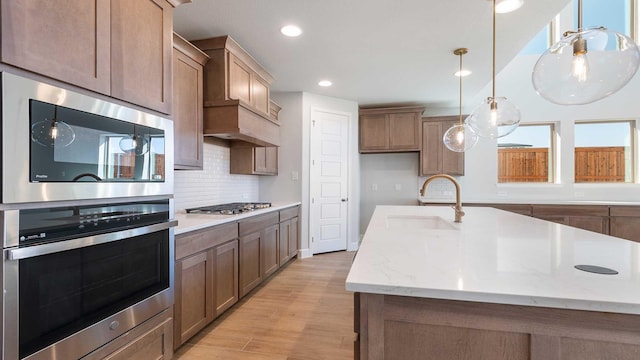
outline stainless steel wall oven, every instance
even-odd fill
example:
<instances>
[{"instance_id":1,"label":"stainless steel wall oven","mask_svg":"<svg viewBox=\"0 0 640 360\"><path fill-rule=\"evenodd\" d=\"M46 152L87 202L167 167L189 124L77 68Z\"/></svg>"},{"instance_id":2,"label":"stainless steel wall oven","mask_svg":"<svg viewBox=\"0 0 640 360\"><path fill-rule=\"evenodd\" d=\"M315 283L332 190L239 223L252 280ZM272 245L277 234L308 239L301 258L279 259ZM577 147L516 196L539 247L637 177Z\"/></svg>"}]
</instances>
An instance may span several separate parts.
<instances>
[{"instance_id":1,"label":"stainless steel wall oven","mask_svg":"<svg viewBox=\"0 0 640 360\"><path fill-rule=\"evenodd\" d=\"M173 301L173 287L171 282L173 271L173 226L176 222L170 220L170 204L168 199L115 204L70 206L3 211L2 218L5 230L3 270L4 302L3 321L4 359L78 359L171 306Z\"/></svg>"},{"instance_id":2,"label":"stainless steel wall oven","mask_svg":"<svg viewBox=\"0 0 640 360\"><path fill-rule=\"evenodd\" d=\"M79 359L106 345L120 344L131 330L142 324L150 324L160 313L167 314L173 303L174 215L173 208L173 122L165 118L63 88L2 72L2 91L0 224L3 244L2 273L2 359Z\"/></svg>"}]
</instances>

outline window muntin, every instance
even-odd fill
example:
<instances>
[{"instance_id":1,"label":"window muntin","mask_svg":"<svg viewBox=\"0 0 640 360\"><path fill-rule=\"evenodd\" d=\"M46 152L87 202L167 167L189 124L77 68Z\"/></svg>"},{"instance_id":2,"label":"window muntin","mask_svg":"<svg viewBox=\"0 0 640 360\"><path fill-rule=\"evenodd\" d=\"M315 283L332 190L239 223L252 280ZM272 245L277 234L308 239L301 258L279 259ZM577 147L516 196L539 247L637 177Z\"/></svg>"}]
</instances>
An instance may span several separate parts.
<instances>
[{"instance_id":1,"label":"window muntin","mask_svg":"<svg viewBox=\"0 0 640 360\"><path fill-rule=\"evenodd\" d=\"M633 182L633 174L632 133L633 125L631 121L608 121L606 122L576 122L574 129L574 166L575 172L574 179L575 183L610 182Z\"/></svg>"},{"instance_id":2,"label":"window muntin","mask_svg":"<svg viewBox=\"0 0 640 360\"><path fill-rule=\"evenodd\" d=\"M554 155L555 151L553 138L554 130L554 124L548 123L546 124L525 124L521 125L513 133L498 139L498 183L505 183L554 182Z\"/></svg>"}]
</instances>

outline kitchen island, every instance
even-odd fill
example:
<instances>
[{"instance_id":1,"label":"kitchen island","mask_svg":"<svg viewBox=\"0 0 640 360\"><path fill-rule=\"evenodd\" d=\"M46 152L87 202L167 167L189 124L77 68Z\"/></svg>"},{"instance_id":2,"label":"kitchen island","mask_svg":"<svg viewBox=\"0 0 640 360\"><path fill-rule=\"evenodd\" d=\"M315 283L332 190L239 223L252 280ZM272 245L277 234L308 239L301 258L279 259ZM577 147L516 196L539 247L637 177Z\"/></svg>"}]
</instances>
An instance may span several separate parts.
<instances>
[{"instance_id":1,"label":"kitchen island","mask_svg":"<svg viewBox=\"0 0 640 360\"><path fill-rule=\"evenodd\" d=\"M454 211L447 206L379 206L374 213L346 281L346 289L355 292L356 359L510 359L562 360L577 359L640 359L640 244L592 232L491 208L467 207L461 223L453 223ZM618 271L617 275L604 275L577 270L574 265L593 265Z\"/></svg>"}]
</instances>

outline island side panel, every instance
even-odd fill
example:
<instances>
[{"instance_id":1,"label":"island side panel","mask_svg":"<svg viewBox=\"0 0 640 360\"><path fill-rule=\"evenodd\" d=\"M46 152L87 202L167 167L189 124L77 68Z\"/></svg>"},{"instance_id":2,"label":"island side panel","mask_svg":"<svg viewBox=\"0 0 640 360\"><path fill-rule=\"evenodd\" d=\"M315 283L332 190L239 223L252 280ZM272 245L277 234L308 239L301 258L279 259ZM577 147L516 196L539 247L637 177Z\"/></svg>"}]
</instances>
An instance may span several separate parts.
<instances>
[{"instance_id":1,"label":"island side panel","mask_svg":"<svg viewBox=\"0 0 640 360\"><path fill-rule=\"evenodd\" d=\"M401 359L406 360L432 358L488 360L508 359L513 360L598 360L602 359L631 360L640 358L640 316L634 315L495 304L360 293L357 299L359 306L359 325L355 328L359 334L359 359Z\"/></svg>"}]
</instances>

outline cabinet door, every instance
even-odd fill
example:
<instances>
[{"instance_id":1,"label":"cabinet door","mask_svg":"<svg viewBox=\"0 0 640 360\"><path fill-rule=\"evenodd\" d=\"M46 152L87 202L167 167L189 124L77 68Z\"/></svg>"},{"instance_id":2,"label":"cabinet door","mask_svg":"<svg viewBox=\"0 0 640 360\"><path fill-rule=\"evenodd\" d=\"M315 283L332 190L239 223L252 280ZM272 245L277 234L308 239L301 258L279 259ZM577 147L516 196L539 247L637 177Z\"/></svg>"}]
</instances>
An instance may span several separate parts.
<instances>
[{"instance_id":1,"label":"cabinet door","mask_svg":"<svg viewBox=\"0 0 640 360\"><path fill-rule=\"evenodd\" d=\"M265 113L269 113L269 85L262 79L258 76L254 74L252 84L252 105L259 111Z\"/></svg>"},{"instance_id":2,"label":"cabinet door","mask_svg":"<svg viewBox=\"0 0 640 360\"><path fill-rule=\"evenodd\" d=\"M263 173L267 172L267 148L265 147L254 147L254 172L259 173Z\"/></svg>"},{"instance_id":3,"label":"cabinet door","mask_svg":"<svg viewBox=\"0 0 640 360\"><path fill-rule=\"evenodd\" d=\"M174 50L173 63L173 109L174 131L174 169L202 169L203 163L203 130L202 125L203 99L202 95L203 85L203 66L178 50Z\"/></svg>"},{"instance_id":4,"label":"cabinet door","mask_svg":"<svg viewBox=\"0 0 640 360\"><path fill-rule=\"evenodd\" d=\"M173 29L172 16L173 10L170 4L164 0L111 0L111 92L114 97L167 114L171 114L172 64L172 33Z\"/></svg>"},{"instance_id":5,"label":"cabinet door","mask_svg":"<svg viewBox=\"0 0 640 360\"><path fill-rule=\"evenodd\" d=\"M446 174L453 175L464 175L464 152L455 152L448 149L444 144L442 140L445 132L450 128L455 125L459 124L459 121L443 121L441 128L441 132L439 138L442 148L442 172Z\"/></svg>"},{"instance_id":6,"label":"cabinet door","mask_svg":"<svg viewBox=\"0 0 640 360\"><path fill-rule=\"evenodd\" d=\"M239 276L239 295L241 298L251 291L254 288L262 281L261 262L261 245L260 232L256 232L240 237L239 242L239 253L240 257L239 262L240 269Z\"/></svg>"},{"instance_id":7,"label":"cabinet door","mask_svg":"<svg viewBox=\"0 0 640 360\"><path fill-rule=\"evenodd\" d=\"M389 149L396 150L418 151L420 147L419 117L414 113L397 113L397 114L388 114L389 128Z\"/></svg>"},{"instance_id":8,"label":"cabinet door","mask_svg":"<svg viewBox=\"0 0 640 360\"><path fill-rule=\"evenodd\" d=\"M214 248L214 260L215 264L214 269L215 311L215 316L218 316L237 302L239 298L238 287L238 268L239 256L238 251L239 249L238 240L234 240Z\"/></svg>"},{"instance_id":9,"label":"cabinet door","mask_svg":"<svg viewBox=\"0 0 640 360\"><path fill-rule=\"evenodd\" d=\"M438 122L422 122L422 137L423 135L422 146L420 156L420 175L432 175L442 173L443 170L442 165L442 160L443 146L441 134L442 124Z\"/></svg>"},{"instance_id":10,"label":"cabinet door","mask_svg":"<svg viewBox=\"0 0 640 360\"><path fill-rule=\"evenodd\" d=\"M278 147L267 147L265 150L265 155L266 173L274 175L278 175Z\"/></svg>"},{"instance_id":11,"label":"cabinet door","mask_svg":"<svg viewBox=\"0 0 640 360\"><path fill-rule=\"evenodd\" d=\"M178 347L208 324L214 318L213 309L213 276L212 271L213 267L213 251L207 250L175 262L175 290L176 294L175 299L175 322L174 347Z\"/></svg>"},{"instance_id":12,"label":"cabinet door","mask_svg":"<svg viewBox=\"0 0 640 360\"><path fill-rule=\"evenodd\" d=\"M36 0L11 0L1 2L1 22L2 46L1 57L3 62L104 94L110 93L110 0L76 0L58 1Z\"/></svg>"},{"instance_id":13,"label":"cabinet door","mask_svg":"<svg viewBox=\"0 0 640 360\"><path fill-rule=\"evenodd\" d=\"M242 101L247 104L251 104L251 82L252 72L245 64L232 54L228 54L228 58L229 64L228 69L229 75L228 90L229 98Z\"/></svg>"},{"instance_id":14,"label":"cabinet door","mask_svg":"<svg viewBox=\"0 0 640 360\"><path fill-rule=\"evenodd\" d=\"M596 232L604 234L609 234L609 217L587 216L569 216L568 219L568 225L582 229Z\"/></svg>"},{"instance_id":15,"label":"cabinet door","mask_svg":"<svg viewBox=\"0 0 640 360\"><path fill-rule=\"evenodd\" d=\"M284 264L289 258L289 238L290 234L291 220L287 220L279 224L279 247L278 251L279 255L279 261L280 265Z\"/></svg>"},{"instance_id":16,"label":"cabinet door","mask_svg":"<svg viewBox=\"0 0 640 360\"><path fill-rule=\"evenodd\" d=\"M279 267L278 237L279 229L278 223L268 227L262 231L261 243L262 265L262 270L263 278L265 278L276 271Z\"/></svg>"},{"instance_id":17,"label":"cabinet door","mask_svg":"<svg viewBox=\"0 0 640 360\"><path fill-rule=\"evenodd\" d=\"M387 118L386 114L373 114L369 115L361 115L359 123L360 129L360 151L363 152L381 150L385 150L389 148L389 130Z\"/></svg>"},{"instance_id":18,"label":"cabinet door","mask_svg":"<svg viewBox=\"0 0 640 360\"><path fill-rule=\"evenodd\" d=\"M297 217L290 220L289 233L288 237L289 243L288 248L289 254L289 258L293 258L297 256L298 248L298 219Z\"/></svg>"}]
</instances>

